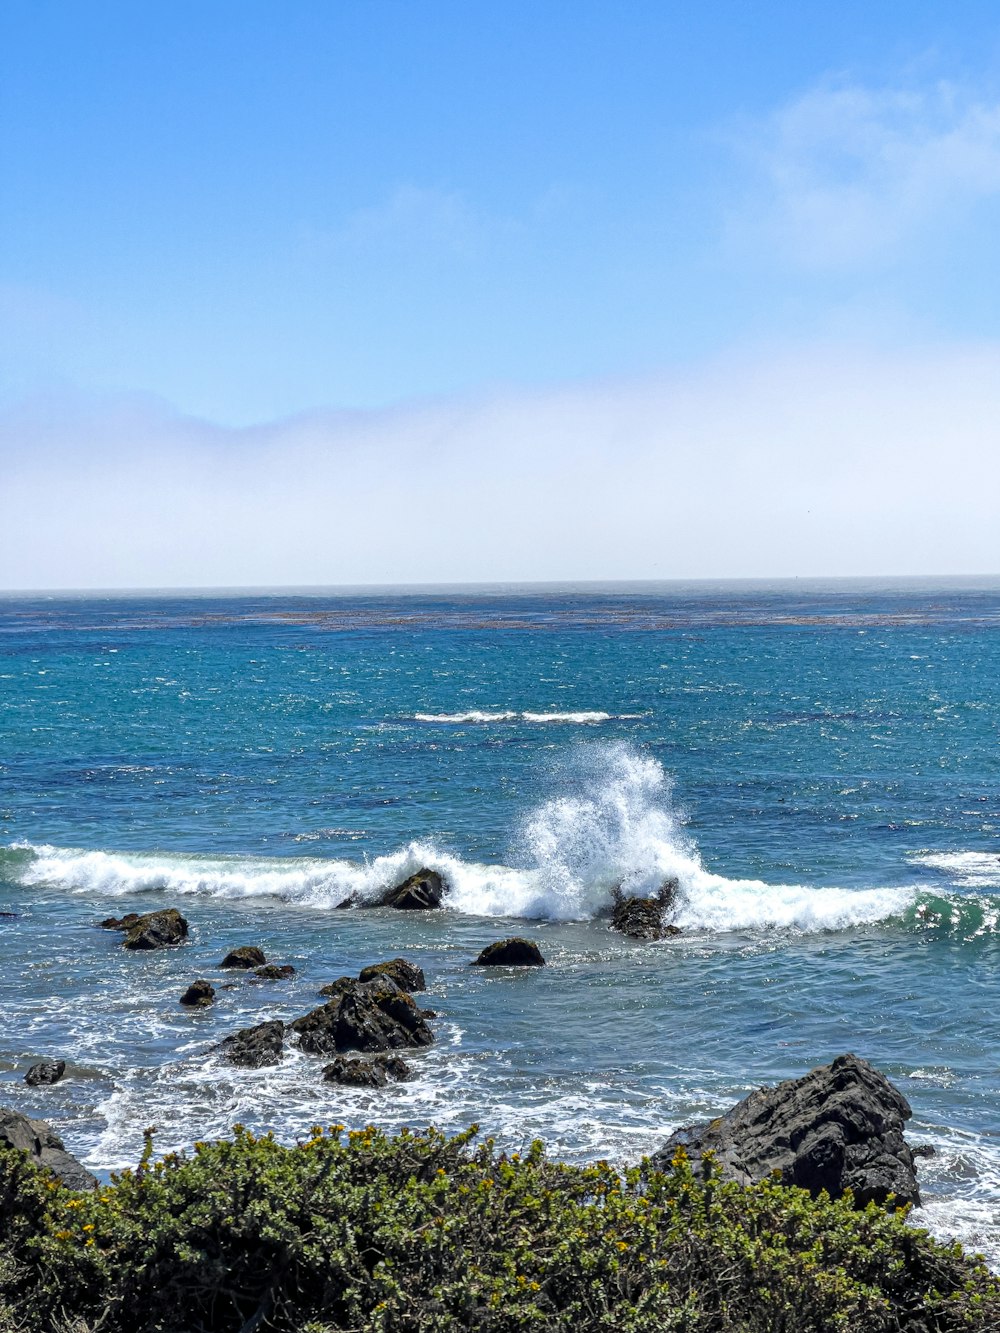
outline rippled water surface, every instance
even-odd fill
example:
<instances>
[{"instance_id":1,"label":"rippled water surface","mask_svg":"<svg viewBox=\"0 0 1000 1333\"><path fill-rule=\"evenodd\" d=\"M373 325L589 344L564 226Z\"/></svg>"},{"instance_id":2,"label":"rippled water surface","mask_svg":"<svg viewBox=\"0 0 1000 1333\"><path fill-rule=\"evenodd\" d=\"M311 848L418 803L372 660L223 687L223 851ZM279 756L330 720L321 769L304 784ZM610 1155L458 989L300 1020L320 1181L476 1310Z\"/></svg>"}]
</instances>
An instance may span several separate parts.
<instances>
[{"instance_id":1,"label":"rippled water surface","mask_svg":"<svg viewBox=\"0 0 1000 1333\"><path fill-rule=\"evenodd\" d=\"M751 1089L853 1050L888 1072L914 1106L910 1138L939 1149L921 1168L925 1223L1000 1258L1000 589L987 585L658 586L182 597L10 598L0 604L0 901L1 1074L5 1101L56 1122L71 1148L100 1172L135 1161L145 1125L156 1123L164 1150L245 1122L291 1139L318 1122L481 1125L511 1144L540 1135L563 1157L634 1159L687 1119L720 1111ZM318 1060L291 1051L276 1069L232 1070L219 1061L215 1044L236 1026L305 1012L323 981L402 952L426 969L438 1043L415 1058L415 1080L372 1094L322 1084ZM648 892L670 875L680 880L679 938L645 946L611 934L604 917L614 885ZM185 1013L176 998L194 976L210 976L227 948L252 942L299 970L291 983L234 982L209 1012ZM189 945L135 958L94 924L107 914L178 904L192 924ZM450 886L447 909L427 915L332 908L350 893L369 898L423 864L439 868ZM550 964L542 971L484 973L467 966L485 942L516 931L537 939ZM67 1057L71 1075L52 1088L26 1089L22 1072L42 1054Z\"/></svg>"}]
</instances>

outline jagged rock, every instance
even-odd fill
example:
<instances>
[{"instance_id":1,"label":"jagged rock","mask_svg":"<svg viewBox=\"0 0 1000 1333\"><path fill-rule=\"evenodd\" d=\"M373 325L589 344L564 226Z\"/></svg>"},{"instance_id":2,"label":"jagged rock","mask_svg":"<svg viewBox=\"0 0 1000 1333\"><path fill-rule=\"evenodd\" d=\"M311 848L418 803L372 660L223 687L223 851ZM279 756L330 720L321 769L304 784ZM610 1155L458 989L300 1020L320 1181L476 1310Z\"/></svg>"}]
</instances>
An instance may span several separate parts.
<instances>
[{"instance_id":1,"label":"jagged rock","mask_svg":"<svg viewBox=\"0 0 1000 1333\"><path fill-rule=\"evenodd\" d=\"M222 1043L228 1062L239 1066L256 1068L280 1063L285 1025L279 1020L273 1020L240 1030L225 1039Z\"/></svg>"},{"instance_id":2,"label":"jagged rock","mask_svg":"<svg viewBox=\"0 0 1000 1333\"><path fill-rule=\"evenodd\" d=\"M151 950L178 945L188 936L188 923L177 909L166 909L141 916L129 927L125 927L127 933L123 942L124 947L131 950Z\"/></svg>"},{"instance_id":3,"label":"jagged rock","mask_svg":"<svg viewBox=\"0 0 1000 1333\"><path fill-rule=\"evenodd\" d=\"M127 914L121 918L109 917L100 922L101 928L112 930L126 931L131 929L140 919L139 914L133 912Z\"/></svg>"},{"instance_id":4,"label":"jagged rock","mask_svg":"<svg viewBox=\"0 0 1000 1333\"><path fill-rule=\"evenodd\" d=\"M260 979L274 981L287 979L295 975L296 969L291 965L280 965L268 964L254 968L254 975Z\"/></svg>"},{"instance_id":5,"label":"jagged rock","mask_svg":"<svg viewBox=\"0 0 1000 1333\"><path fill-rule=\"evenodd\" d=\"M265 965L267 961L264 952L256 946L243 946L229 952L219 965L220 968L227 968L248 970Z\"/></svg>"},{"instance_id":6,"label":"jagged rock","mask_svg":"<svg viewBox=\"0 0 1000 1333\"><path fill-rule=\"evenodd\" d=\"M412 1076L412 1069L402 1058L384 1055L364 1058L338 1056L322 1070L325 1081L356 1087L384 1087L390 1079L405 1080Z\"/></svg>"},{"instance_id":7,"label":"jagged rock","mask_svg":"<svg viewBox=\"0 0 1000 1333\"><path fill-rule=\"evenodd\" d=\"M359 981L366 982L380 975L390 977L403 990L411 993L427 989L423 970L401 957L393 960L368 966L362 969L359 975Z\"/></svg>"},{"instance_id":8,"label":"jagged rock","mask_svg":"<svg viewBox=\"0 0 1000 1333\"><path fill-rule=\"evenodd\" d=\"M299 1044L302 1049L315 1054L331 1054L348 1050L378 1051L430 1045L433 1041L433 1035L421 1011L410 996L386 975L366 982L352 980L344 986L324 1005L293 1021L291 1027L299 1036Z\"/></svg>"},{"instance_id":9,"label":"jagged rock","mask_svg":"<svg viewBox=\"0 0 1000 1333\"><path fill-rule=\"evenodd\" d=\"M318 993L320 997L329 997L338 996L353 988L358 979L347 976L343 976L323 986Z\"/></svg>"},{"instance_id":10,"label":"jagged rock","mask_svg":"<svg viewBox=\"0 0 1000 1333\"><path fill-rule=\"evenodd\" d=\"M850 1188L857 1206L884 1202L891 1192L901 1202L920 1204L913 1155L902 1134L904 1122L912 1115L907 1101L878 1070L852 1054L846 1054L798 1079L758 1089L718 1119L677 1130L652 1160L660 1169L668 1166L675 1150L682 1146L692 1158L712 1150L724 1178L748 1185L778 1171L784 1184L802 1187L815 1194L824 1189L835 1198Z\"/></svg>"},{"instance_id":11,"label":"jagged rock","mask_svg":"<svg viewBox=\"0 0 1000 1333\"><path fill-rule=\"evenodd\" d=\"M679 885L677 879L668 879L653 897L624 896L619 889L615 891L611 923L612 928L633 938L644 940L657 940L682 933L678 927L666 921L666 916L673 907Z\"/></svg>"},{"instance_id":12,"label":"jagged rock","mask_svg":"<svg viewBox=\"0 0 1000 1333\"><path fill-rule=\"evenodd\" d=\"M213 1003L215 995L215 989L210 982L204 979L198 979L191 984L180 998L179 1004L189 1007L207 1007Z\"/></svg>"},{"instance_id":13,"label":"jagged rock","mask_svg":"<svg viewBox=\"0 0 1000 1333\"><path fill-rule=\"evenodd\" d=\"M0 1149L18 1149L28 1153L35 1163L50 1170L71 1190L84 1191L96 1188L98 1182L75 1158L65 1151L62 1140L46 1121L30 1119L10 1108L0 1107Z\"/></svg>"},{"instance_id":14,"label":"jagged rock","mask_svg":"<svg viewBox=\"0 0 1000 1333\"><path fill-rule=\"evenodd\" d=\"M472 965L483 966L545 966L545 960L536 944L522 937L511 937L492 944L483 949Z\"/></svg>"},{"instance_id":15,"label":"jagged rock","mask_svg":"<svg viewBox=\"0 0 1000 1333\"><path fill-rule=\"evenodd\" d=\"M61 1059L40 1061L30 1067L24 1077L24 1082L30 1086L49 1085L56 1083L63 1077L66 1069L66 1062Z\"/></svg>"},{"instance_id":16,"label":"jagged rock","mask_svg":"<svg viewBox=\"0 0 1000 1333\"><path fill-rule=\"evenodd\" d=\"M440 908L446 888L444 881L439 873L433 870L421 869L399 885L387 891L380 899L378 905L391 907L401 910L427 910Z\"/></svg>"}]
</instances>

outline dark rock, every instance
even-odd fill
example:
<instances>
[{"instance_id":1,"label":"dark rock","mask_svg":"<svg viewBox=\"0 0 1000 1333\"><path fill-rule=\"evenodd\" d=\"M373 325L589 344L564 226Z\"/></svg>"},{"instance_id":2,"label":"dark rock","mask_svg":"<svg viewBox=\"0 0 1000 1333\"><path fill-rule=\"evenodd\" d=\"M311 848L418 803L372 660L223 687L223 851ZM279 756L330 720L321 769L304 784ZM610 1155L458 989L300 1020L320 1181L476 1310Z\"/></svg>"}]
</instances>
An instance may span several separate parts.
<instances>
[{"instance_id":1,"label":"dark rock","mask_svg":"<svg viewBox=\"0 0 1000 1333\"><path fill-rule=\"evenodd\" d=\"M338 1056L322 1070L325 1081L356 1087L384 1087L390 1079L405 1080L412 1076L412 1069L402 1058L384 1055L365 1058Z\"/></svg>"},{"instance_id":2,"label":"dark rock","mask_svg":"<svg viewBox=\"0 0 1000 1333\"><path fill-rule=\"evenodd\" d=\"M387 891L379 900L378 905L391 907L401 910L427 910L440 908L442 899L446 889L444 881L438 872L422 868L399 885Z\"/></svg>"},{"instance_id":3,"label":"dark rock","mask_svg":"<svg viewBox=\"0 0 1000 1333\"><path fill-rule=\"evenodd\" d=\"M178 945L188 936L188 923L177 909L167 909L140 916L130 927L125 927L127 933L123 943L124 947L131 950L151 950Z\"/></svg>"},{"instance_id":4,"label":"dark rock","mask_svg":"<svg viewBox=\"0 0 1000 1333\"><path fill-rule=\"evenodd\" d=\"M180 998L179 1004L190 1007L207 1007L213 1003L215 995L215 989L211 983L204 979L198 979L191 984Z\"/></svg>"},{"instance_id":5,"label":"dark rock","mask_svg":"<svg viewBox=\"0 0 1000 1333\"><path fill-rule=\"evenodd\" d=\"M100 923L101 927L105 929L125 931L129 930L141 919L138 913L129 913L121 918L109 917L105 919Z\"/></svg>"},{"instance_id":6,"label":"dark rock","mask_svg":"<svg viewBox=\"0 0 1000 1333\"><path fill-rule=\"evenodd\" d=\"M291 965L279 965L269 964L254 968L254 975L263 980L277 981L287 979L295 975L296 969Z\"/></svg>"},{"instance_id":7,"label":"dark rock","mask_svg":"<svg viewBox=\"0 0 1000 1333\"><path fill-rule=\"evenodd\" d=\"M426 990L425 978L422 969L402 958L364 967L359 974L359 981L366 982L381 975L390 977L403 991L412 992Z\"/></svg>"},{"instance_id":8,"label":"dark rock","mask_svg":"<svg viewBox=\"0 0 1000 1333\"><path fill-rule=\"evenodd\" d=\"M357 979L349 976L343 976L323 986L318 993L320 997L329 997L338 996L353 988L356 985Z\"/></svg>"},{"instance_id":9,"label":"dark rock","mask_svg":"<svg viewBox=\"0 0 1000 1333\"><path fill-rule=\"evenodd\" d=\"M748 1185L778 1171L783 1184L806 1188L814 1195L825 1189L835 1198L851 1189L856 1206L885 1202L891 1192L901 1202L920 1204L912 1154L901 1133L912 1112L906 1100L877 1069L851 1054L846 1054L798 1079L756 1090L720 1118L676 1131L651 1161L661 1169L668 1167L676 1147L684 1147L692 1158L712 1150L724 1178Z\"/></svg>"},{"instance_id":10,"label":"dark rock","mask_svg":"<svg viewBox=\"0 0 1000 1333\"><path fill-rule=\"evenodd\" d=\"M299 1034L299 1044L302 1049L315 1054L332 1054L347 1050L378 1051L430 1045L433 1041L433 1034L412 998L387 976L379 976L368 982L353 980L342 988L324 1005L293 1021L291 1028Z\"/></svg>"},{"instance_id":11,"label":"dark rock","mask_svg":"<svg viewBox=\"0 0 1000 1333\"><path fill-rule=\"evenodd\" d=\"M612 928L633 938L644 940L657 940L682 933L677 926L667 923L666 917L674 905L679 886L677 879L668 879L654 897L624 896L619 889L615 891L611 922Z\"/></svg>"},{"instance_id":12,"label":"dark rock","mask_svg":"<svg viewBox=\"0 0 1000 1333\"><path fill-rule=\"evenodd\" d=\"M245 1067L261 1067L276 1064L281 1060L285 1024L279 1020L273 1020L240 1030L225 1039L222 1043L229 1063Z\"/></svg>"},{"instance_id":13,"label":"dark rock","mask_svg":"<svg viewBox=\"0 0 1000 1333\"><path fill-rule=\"evenodd\" d=\"M360 905L360 897L356 894L352 894L343 899L335 905L335 910L345 910Z\"/></svg>"},{"instance_id":14,"label":"dark rock","mask_svg":"<svg viewBox=\"0 0 1000 1333\"><path fill-rule=\"evenodd\" d=\"M545 961L537 945L530 941L519 937L512 937L494 943L483 949L472 965L483 966L545 966Z\"/></svg>"},{"instance_id":15,"label":"dark rock","mask_svg":"<svg viewBox=\"0 0 1000 1333\"><path fill-rule=\"evenodd\" d=\"M24 1080L29 1086L50 1085L55 1083L63 1077L66 1069L66 1062L61 1059L56 1060L43 1060L31 1066L25 1075Z\"/></svg>"},{"instance_id":16,"label":"dark rock","mask_svg":"<svg viewBox=\"0 0 1000 1333\"><path fill-rule=\"evenodd\" d=\"M96 1189L98 1181L78 1161L65 1151L63 1142L47 1122L31 1119L9 1108L0 1107L0 1149L18 1149L29 1154L35 1164L49 1169L69 1188L76 1191Z\"/></svg>"},{"instance_id":17,"label":"dark rock","mask_svg":"<svg viewBox=\"0 0 1000 1333\"><path fill-rule=\"evenodd\" d=\"M228 968L248 970L265 965L267 961L264 952L256 946L243 946L229 952L219 965L220 968Z\"/></svg>"}]
</instances>

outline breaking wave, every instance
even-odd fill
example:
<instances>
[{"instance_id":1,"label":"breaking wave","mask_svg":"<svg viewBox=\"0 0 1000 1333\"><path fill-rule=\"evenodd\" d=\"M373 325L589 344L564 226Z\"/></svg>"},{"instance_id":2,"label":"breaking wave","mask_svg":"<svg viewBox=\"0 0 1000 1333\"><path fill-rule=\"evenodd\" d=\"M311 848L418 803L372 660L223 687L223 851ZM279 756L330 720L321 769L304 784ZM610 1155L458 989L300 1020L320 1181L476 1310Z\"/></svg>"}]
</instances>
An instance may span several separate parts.
<instances>
[{"instance_id":1,"label":"breaking wave","mask_svg":"<svg viewBox=\"0 0 1000 1333\"><path fill-rule=\"evenodd\" d=\"M422 723L453 724L486 724L500 722L521 721L533 724L559 723L568 724L593 724L612 721L635 720L645 715L639 713L613 714L602 711L560 711L541 712L506 710L493 711L481 710L470 710L456 713L435 713L418 712L413 715L413 720Z\"/></svg>"},{"instance_id":2,"label":"breaking wave","mask_svg":"<svg viewBox=\"0 0 1000 1333\"><path fill-rule=\"evenodd\" d=\"M551 777L553 794L528 813L512 840L510 864L483 864L466 860L428 841L415 841L390 854L362 861L301 858L221 857L74 849L22 843L6 853L14 876L23 883L115 897L158 891L178 896L200 894L233 899L269 896L306 908L333 909L350 897L367 903L423 866L440 872L448 886L447 907L474 916L583 921L608 912L615 890L638 894L653 893L667 878L678 881L675 921L684 930L716 932L785 928L805 931L834 930L899 916L915 905L918 891L905 888L843 889L725 877L707 869L672 800L671 782L659 763L622 743L582 748L561 764Z\"/></svg>"}]
</instances>

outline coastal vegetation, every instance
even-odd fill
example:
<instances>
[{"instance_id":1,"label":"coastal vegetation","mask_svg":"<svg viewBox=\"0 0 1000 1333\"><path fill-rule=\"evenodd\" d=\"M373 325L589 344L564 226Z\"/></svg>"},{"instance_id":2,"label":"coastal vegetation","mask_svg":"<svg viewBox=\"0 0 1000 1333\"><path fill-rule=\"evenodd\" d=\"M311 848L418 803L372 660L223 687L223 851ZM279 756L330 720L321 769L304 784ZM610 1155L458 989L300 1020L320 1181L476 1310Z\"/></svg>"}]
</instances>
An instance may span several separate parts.
<instances>
[{"instance_id":1,"label":"coastal vegetation","mask_svg":"<svg viewBox=\"0 0 1000 1333\"><path fill-rule=\"evenodd\" d=\"M151 1130L139 1165L91 1192L74 1192L14 1148L0 1148L0 1330L4 1333L241 1333L270 1329L296 1333L459 1333L597 1333L954 1333L1000 1327L1000 1287L981 1262L909 1225L906 1205L856 1207L849 1193L838 1200L766 1179L749 1187L722 1180L709 1157L695 1166L680 1148L661 1171L646 1162L621 1174L603 1162L584 1168L551 1161L538 1141L523 1155L501 1153L492 1141L478 1142L475 1128L451 1138L435 1130L389 1135L375 1128L347 1132L336 1124L291 1147L236 1126L231 1137L156 1158Z\"/></svg>"}]
</instances>

